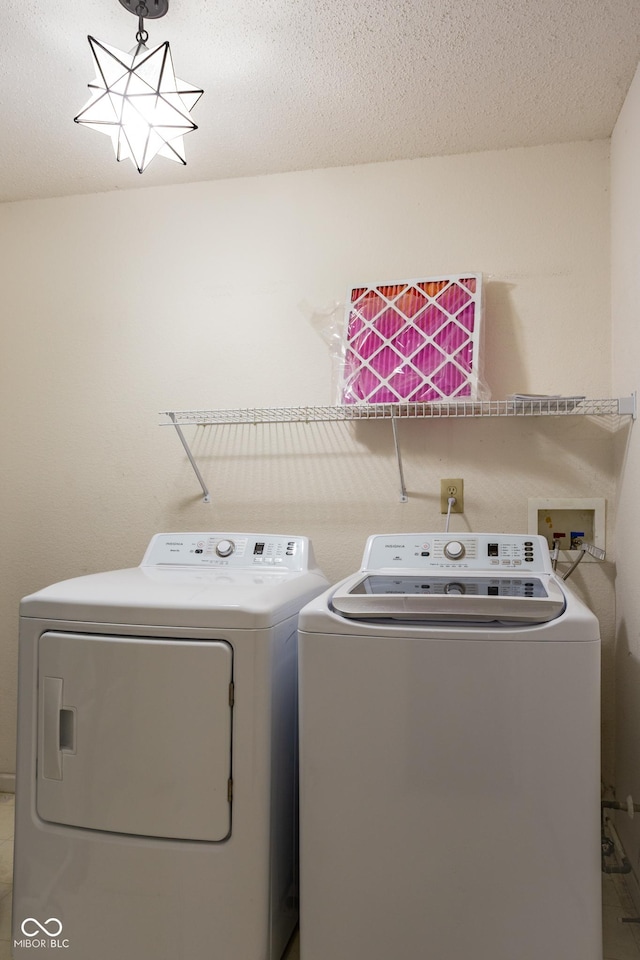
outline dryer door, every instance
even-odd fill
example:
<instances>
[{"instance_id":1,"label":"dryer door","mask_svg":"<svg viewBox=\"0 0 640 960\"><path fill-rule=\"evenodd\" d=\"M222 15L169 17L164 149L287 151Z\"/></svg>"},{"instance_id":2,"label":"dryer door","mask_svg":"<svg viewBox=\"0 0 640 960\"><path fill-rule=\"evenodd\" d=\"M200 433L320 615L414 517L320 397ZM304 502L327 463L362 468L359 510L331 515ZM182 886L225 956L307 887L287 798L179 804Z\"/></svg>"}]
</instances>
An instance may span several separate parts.
<instances>
[{"instance_id":1,"label":"dryer door","mask_svg":"<svg viewBox=\"0 0 640 960\"><path fill-rule=\"evenodd\" d=\"M137 835L212 841L224 840L230 833L231 819L230 803L233 649L227 642L129 638L49 632L39 638L37 812L43 820L92 829Z\"/></svg>"}]
</instances>

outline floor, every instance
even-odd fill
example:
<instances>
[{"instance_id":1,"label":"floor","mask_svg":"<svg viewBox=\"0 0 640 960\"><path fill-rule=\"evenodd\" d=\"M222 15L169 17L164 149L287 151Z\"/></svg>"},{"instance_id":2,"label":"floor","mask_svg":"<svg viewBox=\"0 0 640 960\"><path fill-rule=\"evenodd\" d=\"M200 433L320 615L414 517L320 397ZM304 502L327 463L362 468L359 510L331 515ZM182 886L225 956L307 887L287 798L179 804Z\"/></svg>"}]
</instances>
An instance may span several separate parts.
<instances>
[{"instance_id":1,"label":"floor","mask_svg":"<svg viewBox=\"0 0 640 960\"><path fill-rule=\"evenodd\" d=\"M640 923L622 923L620 917L637 917L624 877L619 875L603 875L603 906L604 960L640 960ZM11 895L12 885L14 798L12 794L0 793L0 960L11 960L10 943ZM283 960L300 960L299 939L296 933Z\"/></svg>"},{"instance_id":2,"label":"floor","mask_svg":"<svg viewBox=\"0 0 640 960\"><path fill-rule=\"evenodd\" d=\"M604 960L638 960L640 956L640 923L623 923L621 918L638 918L638 914L633 904L624 875L603 875L603 926Z\"/></svg>"}]
</instances>

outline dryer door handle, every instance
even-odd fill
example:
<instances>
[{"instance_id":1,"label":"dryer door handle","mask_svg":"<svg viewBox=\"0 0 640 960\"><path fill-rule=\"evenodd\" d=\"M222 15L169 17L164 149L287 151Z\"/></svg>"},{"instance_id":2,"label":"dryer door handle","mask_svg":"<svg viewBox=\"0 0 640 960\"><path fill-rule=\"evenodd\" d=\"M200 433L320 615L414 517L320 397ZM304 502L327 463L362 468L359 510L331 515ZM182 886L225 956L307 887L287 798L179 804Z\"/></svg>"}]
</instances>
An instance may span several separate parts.
<instances>
[{"instance_id":1,"label":"dryer door handle","mask_svg":"<svg viewBox=\"0 0 640 960\"><path fill-rule=\"evenodd\" d=\"M60 718L63 700L63 682L61 678L44 676L43 680L41 706L40 743L40 751L42 776L47 779L62 780L62 756L60 740Z\"/></svg>"}]
</instances>

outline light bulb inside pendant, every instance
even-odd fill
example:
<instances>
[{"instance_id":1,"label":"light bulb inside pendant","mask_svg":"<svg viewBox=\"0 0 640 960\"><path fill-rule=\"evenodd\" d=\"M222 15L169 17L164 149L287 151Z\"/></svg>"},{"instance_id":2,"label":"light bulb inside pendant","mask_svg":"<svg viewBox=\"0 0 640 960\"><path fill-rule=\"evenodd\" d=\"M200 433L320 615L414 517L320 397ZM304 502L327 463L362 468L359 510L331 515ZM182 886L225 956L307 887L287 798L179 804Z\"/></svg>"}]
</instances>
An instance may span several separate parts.
<instances>
[{"instance_id":1,"label":"light bulb inside pendant","mask_svg":"<svg viewBox=\"0 0 640 960\"><path fill-rule=\"evenodd\" d=\"M136 10L139 15L140 28L137 35L137 46L127 53L88 36L89 42L96 66L96 77L89 85L91 97L74 121L107 135L111 138L117 160L131 159L141 174L156 154L186 165L183 136L198 128L189 114L204 91L175 77L169 42L148 50L145 42L149 35L142 29L144 4L139 4Z\"/></svg>"}]
</instances>

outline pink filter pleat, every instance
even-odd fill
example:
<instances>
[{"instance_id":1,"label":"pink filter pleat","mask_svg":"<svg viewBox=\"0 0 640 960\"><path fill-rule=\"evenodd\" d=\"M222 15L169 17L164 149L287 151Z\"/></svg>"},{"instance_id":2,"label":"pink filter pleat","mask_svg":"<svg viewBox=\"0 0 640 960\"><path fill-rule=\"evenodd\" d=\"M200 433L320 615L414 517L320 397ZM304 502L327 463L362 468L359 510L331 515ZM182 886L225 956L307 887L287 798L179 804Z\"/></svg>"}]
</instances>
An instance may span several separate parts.
<instances>
[{"instance_id":1,"label":"pink filter pleat","mask_svg":"<svg viewBox=\"0 0 640 960\"><path fill-rule=\"evenodd\" d=\"M359 314L352 312L349 319L347 334L348 342L352 342L363 328L369 329L363 318Z\"/></svg>"},{"instance_id":2,"label":"pink filter pleat","mask_svg":"<svg viewBox=\"0 0 640 960\"><path fill-rule=\"evenodd\" d=\"M410 365L404 365L397 370L389 380L389 386L393 388L395 395L397 399L406 399L423 385L423 376Z\"/></svg>"},{"instance_id":3,"label":"pink filter pleat","mask_svg":"<svg viewBox=\"0 0 640 960\"><path fill-rule=\"evenodd\" d=\"M411 402L418 402L423 403L436 402L440 402L443 398L439 391L431 384L427 382L425 382L413 393L407 398Z\"/></svg>"},{"instance_id":4,"label":"pink filter pleat","mask_svg":"<svg viewBox=\"0 0 640 960\"><path fill-rule=\"evenodd\" d=\"M414 286L402 294L395 300L394 305L404 315L409 318L414 318L425 306L429 302L425 294Z\"/></svg>"},{"instance_id":5,"label":"pink filter pleat","mask_svg":"<svg viewBox=\"0 0 640 960\"><path fill-rule=\"evenodd\" d=\"M436 306L431 303L414 321L415 326L429 336L433 336L449 319L448 315Z\"/></svg>"},{"instance_id":6,"label":"pink filter pleat","mask_svg":"<svg viewBox=\"0 0 640 960\"><path fill-rule=\"evenodd\" d=\"M372 320L379 313L383 310L387 302L374 291L369 291L355 304L355 308L360 316L365 320Z\"/></svg>"},{"instance_id":7,"label":"pink filter pleat","mask_svg":"<svg viewBox=\"0 0 640 960\"><path fill-rule=\"evenodd\" d=\"M459 327L457 323L450 321L434 336L433 341L442 350L447 354L452 355L456 353L464 343L468 341L468 333Z\"/></svg>"},{"instance_id":8,"label":"pink filter pleat","mask_svg":"<svg viewBox=\"0 0 640 960\"><path fill-rule=\"evenodd\" d=\"M352 341L352 348L354 353L363 359L368 359L382 346L384 342L376 332L367 327L356 337Z\"/></svg>"},{"instance_id":9,"label":"pink filter pleat","mask_svg":"<svg viewBox=\"0 0 640 960\"><path fill-rule=\"evenodd\" d=\"M426 292L429 297L436 297L438 293L447 287L449 280L433 280L417 281L416 284L417 288Z\"/></svg>"},{"instance_id":10,"label":"pink filter pleat","mask_svg":"<svg viewBox=\"0 0 640 960\"><path fill-rule=\"evenodd\" d=\"M440 307L445 310L451 315L455 315L469 300L469 293L456 283L453 283L443 291L437 298L437 302Z\"/></svg>"},{"instance_id":11,"label":"pink filter pleat","mask_svg":"<svg viewBox=\"0 0 640 960\"><path fill-rule=\"evenodd\" d=\"M457 394L460 389L466 382L466 378L462 372L452 363L448 363L432 377L434 384L444 397L448 397Z\"/></svg>"},{"instance_id":12,"label":"pink filter pleat","mask_svg":"<svg viewBox=\"0 0 640 960\"><path fill-rule=\"evenodd\" d=\"M467 342L455 355L455 361L468 373L470 373L472 368L472 346L470 342Z\"/></svg>"},{"instance_id":13,"label":"pink filter pleat","mask_svg":"<svg viewBox=\"0 0 640 960\"><path fill-rule=\"evenodd\" d=\"M350 385L348 394L349 398L347 402L368 402L371 395L379 384L379 380L374 373L365 368L357 371Z\"/></svg>"},{"instance_id":14,"label":"pink filter pleat","mask_svg":"<svg viewBox=\"0 0 640 960\"><path fill-rule=\"evenodd\" d=\"M411 325L405 325L399 333L393 338L392 343L395 349L404 357L412 357L415 352L425 345L426 339L420 330Z\"/></svg>"},{"instance_id":15,"label":"pink filter pleat","mask_svg":"<svg viewBox=\"0 0 640 960\"><path fill-rule=\"evenodd\" d=\"M415 355L413 362L416 367L426 375L430 377L431 374L442 365L446 357L434 344L430 343Z\"/></svg>"},{"instance_id":16,"label":"pink filter pleat","mask_svg":"<svg viewBox=\"0 0 640 960\"><path fill-rule=\"evenodd\" d=\"M390 307L374 319L373 325L378 332L385 338L389 340L407 323L394 309Z\"/></svg>"},{"instance_id":17,"label":"pink filter pleat","mask_svg":"<svg viewBox=\"0 0 640 960\"><path fill-rule=\"evenodd\" d=\"M476 305L472 303L456 314L456 321L470 331L474 331L474 325L476 310Z\"/></svg>"},{"instance_id":18,"label":"pink filter pleat","mask_svg":"<svg viewBox=\"0 0 640 960\"><path fill-rule=\"evenodd\" d=\"M381 380L389 378L402 364L402 359L390 347L385 347L374 356L371 361L370 366L379 376Z\"/></svg>"},{"instance_id":19,"label":"pink filter pleat","mask_svg":"<svg viewBox=\"0 0 640 960\"><path fill-rule=\"evenodd\" d=\"M368 402L375 403L398 403L398 398L387 386L382 386L372 393L368 398Z\"/></svg>"},{"instance_id":20,"label":"pink filter pleat","mask_svg":"<svg viewBox=\"0 0 640 960\"><path fill-rule=\"evenodd\" d=\"M397 299L403 292L407 290L407 284L404 283L397 284L383 285L377 288L382 296L389 301Z\"/></svg>"}]
</instances>

